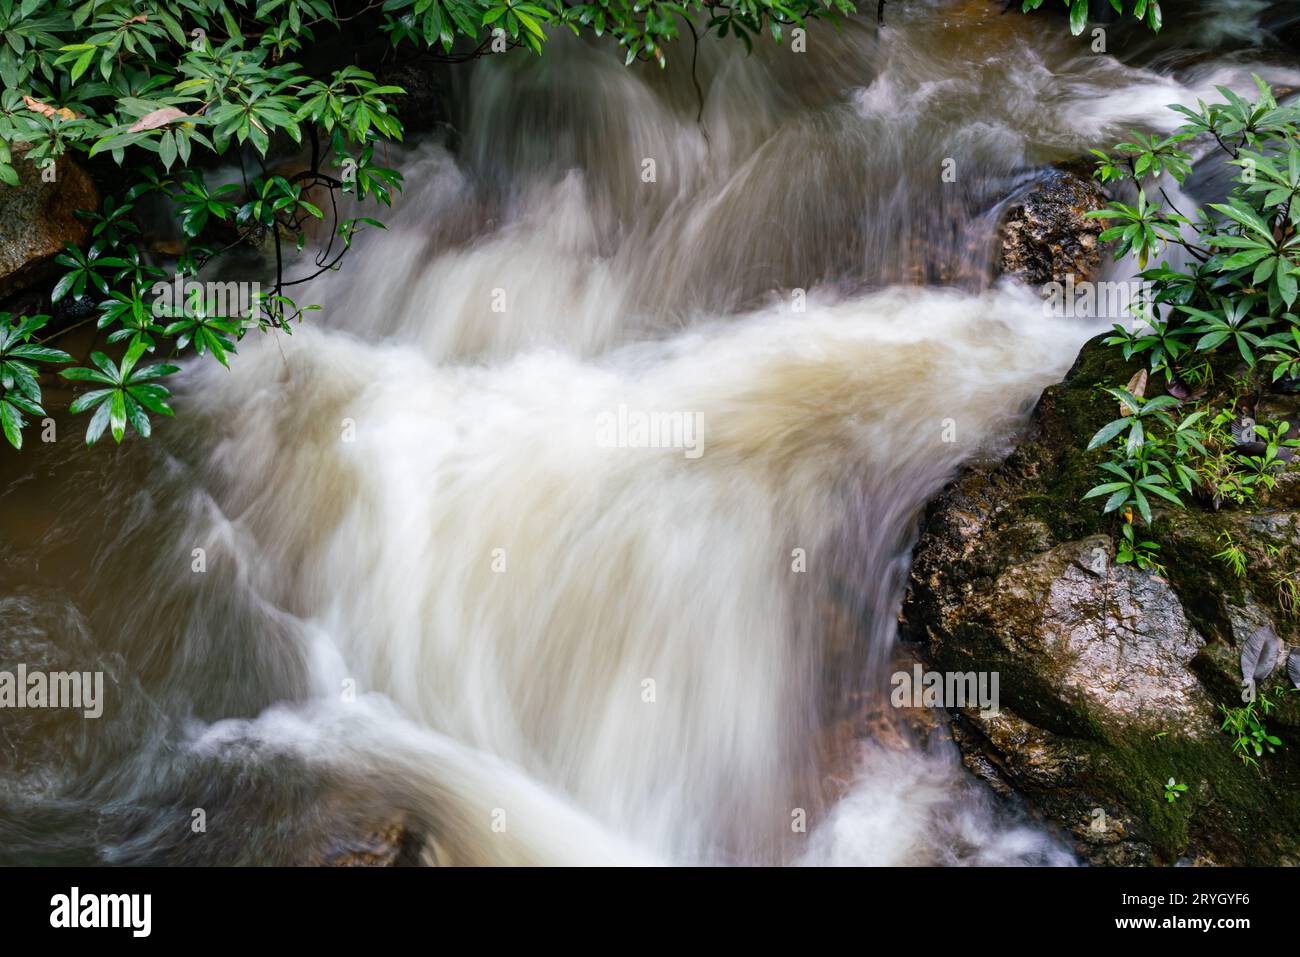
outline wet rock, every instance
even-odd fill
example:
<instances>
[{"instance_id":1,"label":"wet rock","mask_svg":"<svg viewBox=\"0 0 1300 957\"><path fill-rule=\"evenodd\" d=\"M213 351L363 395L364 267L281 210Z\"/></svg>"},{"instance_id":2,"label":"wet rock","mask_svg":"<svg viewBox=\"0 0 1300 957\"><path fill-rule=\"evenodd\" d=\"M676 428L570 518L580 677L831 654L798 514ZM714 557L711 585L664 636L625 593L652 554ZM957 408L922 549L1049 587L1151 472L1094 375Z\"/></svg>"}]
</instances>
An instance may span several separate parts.
<instances>
[{"instance_id":1,"label":"wet rock","mask_svg":"<svg viewBox=\"0 0 1300 957\"><path fill-rule=\"evenodd\" d=\"M1271 4L1260 17L1260 26L1266 35L1271 35L1282 46L1294 51L1300 51L1300 18L1297 14L1294 4L1286 0L1280 0Z\"/></svg>"},{"instance_id":2,"label":"wet rock","mask_svg":"<svg viewBox=\"0 0 1300 957\"><path fill-rule=\"evenodd\" d=\"M976 755L997 769L1002 780L1031 781L1038 786L1053 787L1067 782L1081 770L1077 756L1063 747L1050 735L1006 709L995 714L965 708L955 738L966 743L965 753ZM972 747L972 734L982 735L983 743L978 747Z\"/></svg>"},{"instance_id":3,"label":"wet rock","mask_svg":"<svg viewBox=\"0 0 1300 957\"><path fill-rule=\"evenodd\" d=\"M1085 213L1105 207L1106 195L1102 187L1091 177L1086 162L1052 169L1021 199L1009 207L1000 226L1001 248L999 267L1003 274L1015 276L1035 287L1072 276L1077 280L1091 279L1101 264L1101 244L1098 238L1105 227L1103 220L1086 218Z\"/></svg>"},{"instance_id":4,"label":"wet rock","mask_svg":"<svg viewBox=\"0 0 1300 957\"><path fill-rule=\"evenodd\" d=\"M384 71L382 77L383 84L402 86L405 93L394 101L406 135L429 132L437 129L451 129L447 126L450 115L450 99L443 79L442 66L429 56L416 56L404 59Z\"/></svg>"},{"instance_id":5,"label":"wet rock","mask_svg":"<svg viewBox=\"0 0 1300 957\"><path fill-rule=\"evenodd\" d=\"M42 170L24 158L19 147L15 151L15 167L21 179L17 187L0 186L0 221L5 227L0 233L0 299L50 277L58 269L53 259L67 241L79 245L89 234L89 224L75 215L75 209L97 209L99 199L95 188L86 173L68 158L60 158L53 169L54 182L45 182Z\"/></svg>"},{"instance_id":6,"label":"wet rock","mask_svg":"<svg viewBox=\"0 0 1300 957\"><path fill-rule=\"evenodd\" d=\"M1052 694L1063 708L1080 711L1101 725L1114 721L1157 728L1177 727L1187 733L1205 733L1206 727L1195 719L1205 704L1188 665L1205 641L1189 624L1168 583L1126 565L1111 566L1112 542L1103 535L1065 543L1005 571L995 586L989 611L1006 654L1029 659L1035 672L1047 678L1043 694Z\"/></svg>"},{"instance_id":7,"label":"wet rock","mask_svg":"<svg viewBox=\"0 0 1300 957\"><path fill-rule=\"evenodd\" d=\"M1300 855L1300 694L1270 714L1266 724L1286 745L1251 768L1242 764L1221 728L1221 707L1241 707L1241 658L1246 642L1263 628L1272 629L1286 648L1300 646L1300 630L1276 582L1292 576L1300 555L1300 512L1258 503L1253 510L1158 509L1153 533L1165 573L1115 563L1115 544L1123 520L1081 497L1096 482L1098 453L1085 452L1088 437L1114 415L1114 403L1095 388L1098 382L1126 382L1132 372L1121 356L1095 341L1085 347L1067 381L1044 392L1023 440L1004 462L970 467L931 505L923 521L901 622L902 637L918 647L929 669L999 672L1001 714L957 713L953 733L967 766L1004 794L1014 792L1073 837L1077 852L1097 864L1278 863ZM1239 541L1271 545L1277 557L1254 562L1239 580L1219 558L1224 533ZM1261 690L1287 683L1286 667L1276 667ZM1171 777L1189 788L1168 802L1164 786Z\"/></svg>"},{"instance_id":8,"label":"wet rock","mask_svg":"<svg viewBox=\"0 0 1300 957\"><path fill-rule=\"evenodd\" d=\"M322 857L317 863L321 866L336 867L377 867L412 866L420 862L421 841L404 817L399 816L390 820L369 833L337 841Z\"/></svg>"}]
</instances>

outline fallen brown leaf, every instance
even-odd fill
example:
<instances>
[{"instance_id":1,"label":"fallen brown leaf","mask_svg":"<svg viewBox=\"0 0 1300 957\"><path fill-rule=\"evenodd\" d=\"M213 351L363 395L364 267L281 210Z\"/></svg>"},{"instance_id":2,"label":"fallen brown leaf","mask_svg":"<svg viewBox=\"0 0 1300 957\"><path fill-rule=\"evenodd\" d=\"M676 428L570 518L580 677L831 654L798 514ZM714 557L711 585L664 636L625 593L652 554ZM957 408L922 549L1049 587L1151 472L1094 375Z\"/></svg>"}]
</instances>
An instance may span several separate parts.
<instances>
[{"instance_id":1,"label":"fallen brown leaf","mask_svg":"<svg viewBox=\"0 0 1300 957\"><path fill-rule=\"evenodd\" d=\"M147 114L140 118L129 127L129 132L137 132L151 130L165 125L178 119L188 118L188 114L174 107L163 107Z\"/></svg>"},{"instance_id":2,"label":"fallen brown leaf","mask_svg":"<svg viewBox=\"0 0 1300 957\"><path fill-rule=\"evenodd\" d=\"M23 100L28 109L48 118L58 117L67 120L76 119L76 114L68 108L55 108L24 94Z\"/></svg>"}]
</instances>

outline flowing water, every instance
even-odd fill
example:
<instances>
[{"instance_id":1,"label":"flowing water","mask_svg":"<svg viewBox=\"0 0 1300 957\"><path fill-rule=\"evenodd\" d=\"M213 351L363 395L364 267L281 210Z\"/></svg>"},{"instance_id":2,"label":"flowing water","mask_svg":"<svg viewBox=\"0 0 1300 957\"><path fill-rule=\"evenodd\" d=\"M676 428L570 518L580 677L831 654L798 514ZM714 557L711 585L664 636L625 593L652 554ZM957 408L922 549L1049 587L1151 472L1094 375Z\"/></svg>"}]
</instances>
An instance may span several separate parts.
<instances>
[{"instance_id":1,"label":"flowing water","mask_svg":"<svg viewBox=\"0 0 1300 957\"><path fill-rule=\"evenodd\" d=\"M1160 42L1114 27L1155 71L1093 52L1054 21L1000 14L996 3L891 3L884 31L867 21L811 31L806 52L701 41L693 83L688 36L668 70L626 68L608 47L556 38L546 58L494 57L456 73L458 147L431 138L391 157L408 179L386 233L367 236L339 273L317 280L303 297L327 308L291 335L246 339L230 371L199 362L180 377L180 414L149 441L83 450L77 422L61 418L62 439L5 464L0 524L0 666L105 671L106 713L94 721L66 711L0 712L0 859L19 862L302 863L399 815L428 838L423 859L440 863L1070 863L1063 843L967 776L951 743L899 719L884 700L917 513L964 461L1005 451L1043 386L1059 379L1096 323L1047 317L1035 292L993 281L998 216L1053 161L1074 158L1138 125L1173 125L1162 105L1212 96L1216 82L1248 90L1250 69L1295 83L1256 25L1267 4L1229 4ZM601 428L654 413L683 428L665 448Z\"/></svg>"}]
</instances>

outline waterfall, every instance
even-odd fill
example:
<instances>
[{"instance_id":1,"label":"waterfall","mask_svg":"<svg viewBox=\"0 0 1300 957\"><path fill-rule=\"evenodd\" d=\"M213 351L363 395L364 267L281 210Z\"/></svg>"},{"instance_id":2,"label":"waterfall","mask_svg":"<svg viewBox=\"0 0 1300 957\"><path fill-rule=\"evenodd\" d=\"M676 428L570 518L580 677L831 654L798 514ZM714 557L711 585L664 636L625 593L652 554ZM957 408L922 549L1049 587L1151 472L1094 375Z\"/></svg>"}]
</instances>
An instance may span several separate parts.
<instances>
[{"instance_id":1,"label":"waterfall","mask_svg":"<svg viewBox=\"0 0 1300 957\"><path fill-rule=\"evenodd\" d=\"M555 38L545 57L486 58L463 81L458 148L431 137L391 157L408 179L385 232L366 235L338 273L319 278L300 298L325 309L289 335L246 337L230 370L191 362L179 379L178 419L112 457L62 441L40 532L4 546L0 661L71 658L109 674L105 718L92 724L60 716L6 729L25 749L0 765L0 859L56 862L229 863L310 861L338 837L400 813L426 840L425 859L447 864L1069 863L1061 841L985 791L962 767L953 745L887 707L898 614L918 512L969 459L1005 453L1040 393L1105 323L1048 317L1037 292L994 280L999 213L1050 162L1073 158L1139 124L1172 124L1162 105L1250 82L1245 65L1215 60L1177 78L1131 67L987 3L890 5L887 28L863 20L811 32L806 53L701 41L695 80L684 44L667 71L626 67L609 45ZM64 586L14 567L57 569Z\"/></svg>"}]
</instances>

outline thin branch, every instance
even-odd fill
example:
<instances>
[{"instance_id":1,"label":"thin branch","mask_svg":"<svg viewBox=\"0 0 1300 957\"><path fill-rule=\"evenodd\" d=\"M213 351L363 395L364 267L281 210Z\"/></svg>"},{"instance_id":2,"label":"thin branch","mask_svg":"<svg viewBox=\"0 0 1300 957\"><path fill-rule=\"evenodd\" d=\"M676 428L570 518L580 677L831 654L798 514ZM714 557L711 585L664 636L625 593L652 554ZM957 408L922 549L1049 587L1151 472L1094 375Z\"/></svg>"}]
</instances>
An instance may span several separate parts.
<instances>
[{"instance_id":1,"label":"thin branch","mask_svg":"<svg viewBox=\"0 0 1300 957\"><path fill-rule=\"evenodd\" d=\"M1162 185L1157 188L1165 202L1176 214L1185 219L1191 219L1181 212L1168 196Z\"/></svg>"},{"instance_id":2,"label":"thin branch","mask_svg":"<svg viewBox=\"0 0 1300 957\"><path fill-rule=\"evenodd\" d=\"M706 142L711 145L707 129L702 122L702 117L704 106L704 96L696 71L699 48L699 36L691 19L687 15L684 19L693 37L693 49L691 65L691 77L697 96L698 106L696 120L697 124L701 126Z\"/></svg>"},{"instance_id":3,"label":"thin branch","mask_svg":"<svg viewBox=\"0 0 1300 957\"><path fill-rule=\"evenodd\" d=\"M67 327L54 332L43 338L35 340L34 344L39 345L43 345L67 335L91 322L97 321L101 316L97 313L82 319Z\"/></svg>"}]
</instances>

